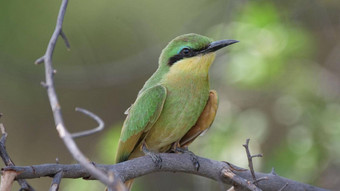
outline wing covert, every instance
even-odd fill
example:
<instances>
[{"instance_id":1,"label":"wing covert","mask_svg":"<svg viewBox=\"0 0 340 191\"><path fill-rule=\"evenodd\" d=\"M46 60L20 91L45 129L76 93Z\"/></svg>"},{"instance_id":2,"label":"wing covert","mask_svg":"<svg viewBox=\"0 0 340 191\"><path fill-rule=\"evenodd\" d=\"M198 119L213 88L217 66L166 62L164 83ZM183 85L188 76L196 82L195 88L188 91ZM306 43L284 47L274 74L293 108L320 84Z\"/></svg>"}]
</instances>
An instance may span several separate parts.
<instances>
[{"instance_id":1,"label":"wing covert","mask_svg":"<svg viewBox=\"0 0 340 191\"><path fill-rule=\"evenodd\" d=\"M124 122L121 133L116 159L117 163L126 160L133 150L137 145L143 134L148 131L157 120L161 113L163 108L164 103L166 98L167 92L165 86L157 85L146 90L139 95L136 100L134 104L132 105Z\"/></svg>"},{"instance_id":2,"label":"wing covert","mask_svg":"<svg viewBox=\"0 0 340 191\"><path fill-rule=\"evenodd\" d=\"M158 118L160 114L163 107L166 96L166 88L160 85L157 85L145 91L140 95L132 106L126 119L124 123L120 139L124 142L133 135L138 133L143 130L145 131L145 127L150 123L154 123Z\"/></svg>"}]
</instances>

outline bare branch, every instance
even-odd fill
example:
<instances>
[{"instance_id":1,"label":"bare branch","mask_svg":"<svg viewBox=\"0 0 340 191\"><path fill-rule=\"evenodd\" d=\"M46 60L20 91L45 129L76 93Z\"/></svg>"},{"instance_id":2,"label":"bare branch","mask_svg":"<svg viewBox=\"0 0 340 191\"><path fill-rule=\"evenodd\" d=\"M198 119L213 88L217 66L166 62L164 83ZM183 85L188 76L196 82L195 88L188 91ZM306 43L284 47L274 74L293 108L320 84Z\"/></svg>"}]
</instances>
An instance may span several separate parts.
<instances>
[{"instance_id":1,"label":"bare branch","mask_svg":"<svg viewBox=\"0 0 340 191\"><path fill-rule=\"evenodd\" d=\"M59 171L54 177L52 181L51 186L49 190L50 191L58 191L61 180L63 176L63 171Z\"/></svg>"},{"instance_id":2,"label":"bare branch","mask_svg":"<svg viewBox=\"0 0 340 191\"><path fill-rule=\"evenodd\" d=\"M98 123L98 127L97 127L93 129L76 133L71 134L72 138L77 138L85 136L91 135L104 129L104 124L103 120L93 113L87 110L80 108L76 108L76 111L78 111L86 115L87 115L92 118Z\"/></svg>"},{"instance_id":3,"label":"bare branch","mask_svg":"<svg viewBox=\"0 0 340 191\"><path fill-rule=\"evenodd\" d=\"M260 157L264 156L262 154L252 155L250 153L249 147L249 143L250 139L249 138L247 139L245 144L243 144L244 149L245 148L248 160L248 164L250 171L252 175L253 181L255 184L256 185L257 185L257 181L258 182L256 178L254 169L253 164L252 158L253 159L255 157Z\"/></svg>"},{"instance_id":4,"label":"bare branch","mask_svg":"<svg viewBox=\"0 0 340 191\"><path fill-rule=\"evenodd\" d=\"M0 140L0 155L2 159L6 166L15 166L14 162L12 161L7 152L5 144L6 143L6 139L8 135L5 130L5 128L1 122L0 124L0 128L2 135L2 136ZM28 184L26 180L22 179L19 179L18 182L21 187L22 190L30 191L34 191L34 189Z\"/></svg>"},{"instance_id":5,"label":"bare branch","mask_svg":"<svg viewBox=\"0 0 340 191\"><path fill-rule=\"evenodd\" d=\"M96 164L96 167L106 172L111 171L115 173L123 181L139 177L148 174L156 172L180 172L198 175L218 181L222 182L229 185L233 185L236 181L231 178L222 176L222 170L228 169L238 176L246 180L252 180L252 176L250 171L236 166L229 163L222 162L200 157L197 157L201 166L198 172L192 165L192 162L189 155L168 153L161 153L160 155L163 161L161 169L157 168L150 157L146 156L137 158L113 165L108 165ZM53 176L61 170L64 172L63 178L76 178L95 179L85 168L77 164L70 165L56 164L43 164L41 165L25 166L5 167L2 171L11 170L19 171L22 173L17 176L17 178L23 178L27 179L31 178L48 177ZM256 177L260 179L267 176L268 180L259 182L257 187L265 191L270 190L278 190L288 183L284 190L297 190L320 191L327 191L324 189L301 183L269 173L268 174L262 173L256 173ZM234 170L236 169L244 169L242 170Z\"/></svg>"},{"instance_id":6,"label":"bare branch","mask_svg":"<svg viewBox=\"0 0 340 191\"><path fill-rule=\"evenodd\" d=\"M112 186L114 182L110 181L106 174L91 164L88 160L81 152L74 141L71 135L67 130L64 124L60 106L54 85L53 75L55 70L53 69L52 60L53 53L58 37L62 36L67 45L69 44L65 35L62 31L62 26L67 6L69 0L63 0L61 4L59 12L55 29L49 42L44 56L43 57L45 68L45 72L46 80L45 85L47 90L48 96L52 110L56 127L57 130L64 143L73 157L75 159L89 171L91 175L95 177L102 182L110 187ZM42 59L38 59L35 63L41 63Z\"/></svg>"}]
</instances>

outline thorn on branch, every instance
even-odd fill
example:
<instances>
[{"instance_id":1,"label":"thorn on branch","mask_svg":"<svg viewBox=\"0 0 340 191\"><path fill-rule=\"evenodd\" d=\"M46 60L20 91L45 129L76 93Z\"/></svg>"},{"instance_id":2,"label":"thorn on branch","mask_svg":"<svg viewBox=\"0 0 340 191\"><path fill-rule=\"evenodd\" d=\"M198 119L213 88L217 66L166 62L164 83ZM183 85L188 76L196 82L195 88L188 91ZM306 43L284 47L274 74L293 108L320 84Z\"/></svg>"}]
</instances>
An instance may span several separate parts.
<instances>
[{"instance_id":1,"label":"thorn on branch","mask_svg":"<svg viewBox=\"0 0 340 191\"><path fill-rule=\"evenodd\" d=\"M254 184L257 185L257 181L258 182L256 178L254 169L253 164L253 160L251 160L255 157L261 157L264 155L260 154L252 155L250 154L249 145L250 140L249 138L247 139L245 144L243 144L244 149L245 148L248 160L248 164L249 168L250 169Z\"/></svg>"},{"instance_id":2,"label":"thorn on branch","mask_svg":"<svg viewBox=\"0 0 340 191\"><path fill-rule=\"evenodd\" d=\"M93 129L80 132L71 134L72 138L77 138L86 136L91 135L100 131L104 129L104 125L105 125L102 119L93 113L87 110L80 108L76 108L75 110L84 114L90 117L95 120L98 124L98 126L97 127Z\"/></svg>"},{"instance_id":3,"label":"thorn on branch","mask_svg":"<svg viewBox=\"0 0 340 191\"><path fill-rule=\"evenodd\" d=\"M34 63L37 65L43 63L45 59L45 56L41 56L43 57L38 58Z\"/></svg>"},{"instance_id":4,"label":"thorn on branch","mask_svg":"<svg viewBox=\"0 0 340 191\"><path fill-rule=\"evenodd\" d=\"M270 173L270 174L275 175L277 175L276 171L275 173L275 168L273 166L272 169Z\"/></svg>"},{"instance_id":5,"label":"thorn on branch","mask_svg":"<svg viewBox=\"0 0 340 191\"><path fill-rule=\"evenodd\" d=\"M263 177L259 178L252 182L255 184L256 184L261 181L266 180L268 180L268 177Z\"/></svg>"},{"instance_id":6,"label":"thorn on branch","mask_svg":"<svg viewBox=\"0 0 340 191\"><path fill-rule=\"evenodd\" d=\"M1 145L2 143L5 149L5 145L6 139L8 135L6 131L5 132L5 128L1 122L0 124L0 128L2 136L0 141L1 143Z\"/></svg>"},{"instance_id":7,"label":"thorn on branch","mask_svg":"<svg viewBox=\"0 0 340 191\"><path fill-rule=\"evenodd\" d=\"M48 87L47 83L42 81L42 82L39 83L45 88L49 88Z\"/></svg>"},{"instance_id":8,"label":"thorn on branch","mask_svg":"<svg viewBox=\"0 0 340 191\"><path fill-rule=\"evenodd\" d=\"M64 30L60 30L60 35L63 39L65 43L65 47L66 46L68 51L70 51L70 44L68 40L68 39L63 31Z\"/></svg>"}]
</instances>

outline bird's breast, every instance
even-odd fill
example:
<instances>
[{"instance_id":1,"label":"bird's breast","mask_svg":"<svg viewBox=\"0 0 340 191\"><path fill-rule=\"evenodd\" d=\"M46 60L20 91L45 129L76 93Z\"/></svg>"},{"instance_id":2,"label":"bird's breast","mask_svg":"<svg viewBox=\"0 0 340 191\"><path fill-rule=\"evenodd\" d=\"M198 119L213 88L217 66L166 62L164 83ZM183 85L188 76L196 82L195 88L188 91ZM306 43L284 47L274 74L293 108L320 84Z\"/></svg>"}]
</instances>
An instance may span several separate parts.
<instances>
[{"instance_id":1,"label":"bird's breast","mask_svg":"<svg viewBox=\"0 0 340 191\"><path fill-rule=\"evenodd\" d=\"M146 143L154 150L159 151L163 148L175 142L185 135L188 131L196 122L204 108L207 102L209 95L209 85L208 76L199 76L196 75L192 76L178 76L176 79L182 83L177 82L163 84L167 89L167 97L161 114L157 121L151 129L146 138Z\"/></svg>"}]
</instances>

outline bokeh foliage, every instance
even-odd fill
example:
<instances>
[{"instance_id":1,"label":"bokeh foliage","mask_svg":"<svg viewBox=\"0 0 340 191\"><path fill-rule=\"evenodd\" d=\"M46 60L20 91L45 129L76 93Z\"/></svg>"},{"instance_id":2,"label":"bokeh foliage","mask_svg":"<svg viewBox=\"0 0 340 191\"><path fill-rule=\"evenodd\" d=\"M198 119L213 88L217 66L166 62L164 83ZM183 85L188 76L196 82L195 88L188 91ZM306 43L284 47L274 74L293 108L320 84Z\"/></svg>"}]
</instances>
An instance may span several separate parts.
<instances>
[{"instance_id":1,"label":"bokeh foliage","mask_svg":"<svg viewBox=\"0 0 340 191\"><path fill-rule=\"evenodd\" d=\"M54 57L54 63L57 70L56 82L67 125L72 131L93 127L96 123L72 111L75 106L85 107L101 116L107 124L107 130L89 138L82 138L77 142L88 157L98 163L112 163L125 111L134 100L142 85L157 67L157 60L161 50L172 38L184 33L195 32L218 40L227 38L241 41L219 53L211 69L211 87L219 92L219 110L212 128L193 143L190 149L199 155L217 160L224 160L246 168L247 161L243 146L247 137L251 139L250 145L252 153L263 153L265 157L255 160L255 170L269 172L273 166L279 175L300 181L332 189L339 187L340 167L340 82L339 29L340 3L335 1L311 2L289 0L280 2L266 1L170 1L162 2L154 0L139 2L118 0L111 1L70 1L65 20L64 29L71 43L71 52L66 51L62 41L58 42ZM43 77L43 68L32 64L43 53L53 29L60 1L33 1L27 4L17 0L0 3L0 109L5 115L1 120L9 131L8 150L17 164L24 165L53 162L56 156L63 163L73 162L53 129L53 121L45 91L39 84ZM203 178L179 174L158 174L136 179L135 190L213 190L219 188L217 183ZM103 189L96 181L68 180L61 182L64 190L84 189L88 190ZM47 179L33 181L33 186L39 190L48 188L49 183Z\"/></svg>"}]
</instances>

